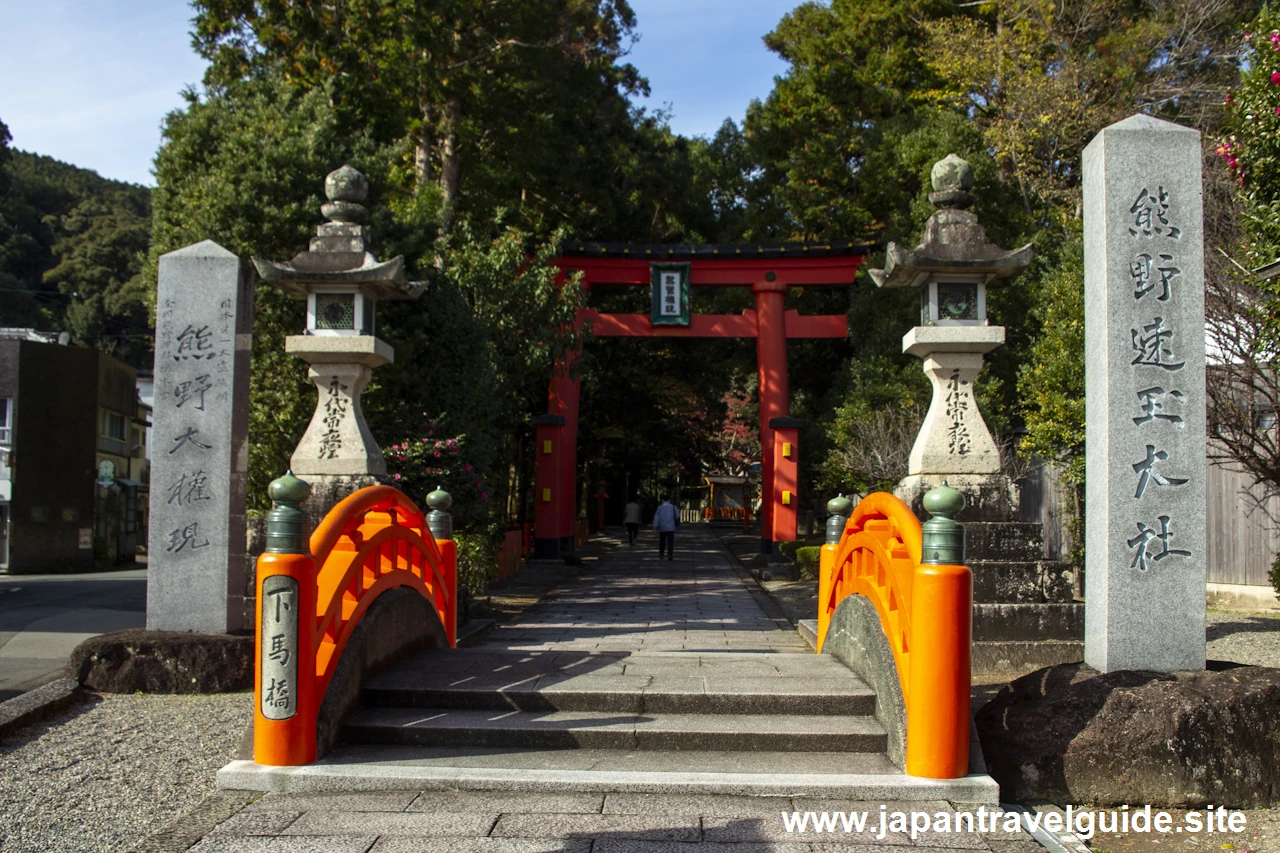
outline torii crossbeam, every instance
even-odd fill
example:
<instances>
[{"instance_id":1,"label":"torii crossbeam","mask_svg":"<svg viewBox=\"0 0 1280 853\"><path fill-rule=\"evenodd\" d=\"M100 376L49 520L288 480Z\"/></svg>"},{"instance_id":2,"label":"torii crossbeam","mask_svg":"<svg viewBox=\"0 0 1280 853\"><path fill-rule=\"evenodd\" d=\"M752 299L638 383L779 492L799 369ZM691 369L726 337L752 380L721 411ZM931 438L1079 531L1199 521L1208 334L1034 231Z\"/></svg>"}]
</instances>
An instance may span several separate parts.
<instances>
[{"instance_id":1,"label":"torii crossbeam","mask_svg":"<svg viewBox=\"0 0 1280 853\"><path fill-rule=\"evenodd\" d=\"M597 337L652 337L755 338L757 347L762 471L762 549L771 551L774 542L795 540L797 519L796 478L799 421L789 417L786 343L787 339L846 338L848 331L846 315L805 316L784 309L785 294L789 286L850 286L870 247L845 240L819 243L716 245L659 245L571 243L553 261L564 273L581 272L584 287L628 285L655 288L653 315L604 313L589 309L582 313ZM557 370L551 384L547 415L536 417L537 441L535 556L553 557L572 549L576 501L576 453L580 381L568 378L566 368L577 356L571 356ZM684 282L690 287L750 287L755 297L755 309L734 315L689 315L685 299L683 315L673 314L670 325L662 323L656 269L688 271Z\"/></svg>"}]
</instances>

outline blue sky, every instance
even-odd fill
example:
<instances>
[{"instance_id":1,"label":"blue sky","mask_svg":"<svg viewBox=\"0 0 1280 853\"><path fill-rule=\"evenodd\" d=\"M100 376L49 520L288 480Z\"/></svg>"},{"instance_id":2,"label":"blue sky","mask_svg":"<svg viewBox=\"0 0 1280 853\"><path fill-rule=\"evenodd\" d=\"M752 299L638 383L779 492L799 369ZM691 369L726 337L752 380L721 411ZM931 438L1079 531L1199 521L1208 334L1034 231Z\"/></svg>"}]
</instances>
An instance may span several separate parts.
<instances>
[{"instance_id":1,"label":"blue sky","mask_svg":"<svg viewBox=\"0 0 1280 853\"><path fill-rule=\"evenodd\" d=\"M5 26L0 29L0 120L8 125L15 147L48 155L96 171L106 177L152 185L151 162L159 142L159 125L165 113L181 106L180 90L200 81L204 63L191 51L188 32L191 8L180 0L0 0ZM650 80L652 93L645 106L672 109L672 128L685 135L711 135L728 116L740 121L750 100L768 95L775 75L784 73L786 65L763 47L761 39L798 0L631 0L641 38L628 59Z\"/></svg>"}]
</instances>

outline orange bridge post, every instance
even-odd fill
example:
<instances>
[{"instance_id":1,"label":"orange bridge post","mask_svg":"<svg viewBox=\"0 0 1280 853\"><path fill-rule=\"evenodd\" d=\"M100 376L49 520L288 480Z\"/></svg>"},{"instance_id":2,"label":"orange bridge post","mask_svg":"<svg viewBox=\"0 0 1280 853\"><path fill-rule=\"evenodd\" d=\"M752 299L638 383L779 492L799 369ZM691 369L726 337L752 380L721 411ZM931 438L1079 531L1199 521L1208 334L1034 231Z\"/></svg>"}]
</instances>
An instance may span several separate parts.
<instances>
[{"instance_id":1,"label":"orange bridge post","mask_svg":"<svg viewBox=\"0 0 1280 853\"><path fill-rule=\"evenodd\" d=\"M315 729L318 706L312 669L316 602L315 563L308 547L310 518L299 506L311 495L310 485L289 473L269 485L269 494L275 507L268 514L266 551L257 560L255 638L254 761L262 765L285 766L308 764L316 759Z\"/></svg>"},{"instance_id":2,"label":"orange bridge post","mask_svg":"<svg viewBox=\"0 0 1280 853\"><path fill-rule=\"evenodd\" d=\"M457 552L448 511L453 499L439 488L428 495L430 519L404 494L389 486L374 486L359 490L338 503L308 537L309 519L299 506L310 494L310 485L289 474L273 482L268 490L275 506L268 516L267 549L257 562L257 595L254 734L254 760L262 765L293 766L311 763L317 758L316 726L318 711L345 647L370 605L385 591L403 586L415 590L431 603L451 647L456 644Z\"/></svg>"},{"instance_id":3,"label":"orange bridge post","mask_svg":"<svg viewBox=\"0 0 1280 853\"><path fill-rule=\"evenodd\" d=\"M907 722L906 768L907 775L941 779L964 777L968 768L972 601L972 574L963 563L963 526L952 519L963 507L963 495L944 484L926 494L923 506L935 516L923 528L908 507L890 493L873 493L855 507L833 554L824 546L819 584L818 647L820 652L836 608L846 595L857 594L867 597L875 607L891 649L903 695Z\"/></svg>"}]
</instances>

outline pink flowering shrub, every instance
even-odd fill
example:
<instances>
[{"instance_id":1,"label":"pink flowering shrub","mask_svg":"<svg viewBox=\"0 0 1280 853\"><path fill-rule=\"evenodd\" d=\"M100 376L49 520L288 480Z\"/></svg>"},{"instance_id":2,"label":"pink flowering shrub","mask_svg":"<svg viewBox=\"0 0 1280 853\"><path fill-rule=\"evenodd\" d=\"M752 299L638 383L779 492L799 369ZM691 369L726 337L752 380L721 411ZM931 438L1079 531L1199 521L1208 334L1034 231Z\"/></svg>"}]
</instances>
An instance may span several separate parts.
<instances>
[{"instance_id":1,"label":"pink flowering shrub","mask_svg":"<svg viewBox=\"0 0 1280 853\"><path fill-rule=\"evenodd\" d=\"M1239 86L1226 97L1226 135L1215 143L1214 152L1235 177L1245 204L1246 255L1254 266L1270 262L1280 255L1280 11L1264 8L1245 36L1242 47L1242 73Z\"/></svg>"},{"instance_id":2,"label":"pink flowering shrub","mask_svg":"<svg viewBox=\"0 0 1280 853\"><path fill-rule=\"evenodd\" d=\"M426 512L425 496L439 486L454 498L451 510L454 520L455 540L459 546L459 581L479 594L496 572L496 544L499 534L492 530L489 487L466 456L466 435L446 435L435 421L423 421L418 435L407 437L383 450L389 476L394 486L404 492Z\"/></svg>"},{"instance_id":3,"label":"pink flowering shrub","mask_svg":"<svg viewBox=\"0 0 1280 853\"><path fill-rule=\"evenodd\" d=\"M421 435L406 438L384 450L389 475L396 486L420 504L425 500L426 494L440 486L454 498L454 512L475 502L488 500L488 488L465 456L466 435L448 436L439 433L439 426L434 422L423 422Z\"/></svg>"}]
</instances>

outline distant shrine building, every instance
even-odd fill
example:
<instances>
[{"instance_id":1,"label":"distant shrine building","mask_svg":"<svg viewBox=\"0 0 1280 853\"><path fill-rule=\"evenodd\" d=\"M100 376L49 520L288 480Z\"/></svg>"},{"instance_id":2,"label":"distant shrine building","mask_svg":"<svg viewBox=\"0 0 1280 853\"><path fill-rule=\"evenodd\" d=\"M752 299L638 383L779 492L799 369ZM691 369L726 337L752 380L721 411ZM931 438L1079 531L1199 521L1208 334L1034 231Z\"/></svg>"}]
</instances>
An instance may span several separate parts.
<instances>
[{"instance_id":1,"label":"distant shrine building","mask_svg":"<svg viewBox=\"0 0 1280 853\"><path fill-rule=\"evenodd\" d=\"M783 308L788 287L848 287L871 248L848 240L805 243L704 245L668 245L569 243L553 261L568 276L580 271L584 288L599 286L643 286L651 290L651 310L648 314L606 313L588 309L583 314L596 337L755 338L757 351L762 467L761 537L763 550L772 550L772 543L796 539L798 431L803 422L790 417L786 345L788 339L847 338L847 315L804 315ZM550 385L547 414L536 416L535 556L552 558L572 548L575 520L578 423L580 382L568 375L577 354L570 354L556 369ZM739 314L692 314L690 289L701 287L750 287L756 306Z\"/></svg>"}]
</instances>

